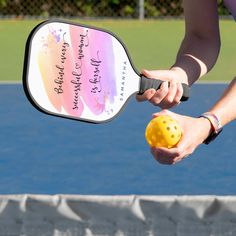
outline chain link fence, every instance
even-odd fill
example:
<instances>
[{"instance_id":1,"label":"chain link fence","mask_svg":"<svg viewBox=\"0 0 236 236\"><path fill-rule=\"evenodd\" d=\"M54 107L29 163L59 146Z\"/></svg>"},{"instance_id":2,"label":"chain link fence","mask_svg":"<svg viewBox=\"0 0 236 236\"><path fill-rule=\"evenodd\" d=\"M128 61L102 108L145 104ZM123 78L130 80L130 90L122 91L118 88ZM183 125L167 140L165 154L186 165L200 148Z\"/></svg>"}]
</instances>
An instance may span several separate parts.
<instances>
[{"instance_id":1,"label":"chain link fence","mask_svg":"<svg viewBox=\"0 0 236 236\"><path fill-rule=\"evenodd\" d=\"M42 18L57 17L66 17L101 18L107 17L108 18L157 18L169 16L180 17L183 15L182 2L181 0L103 0L99 1L95 0L0 0L0 17L38 17ZM219 3L219 12L223 15L228 15L227 11L224 7L221 0Z\"/></svg>"}]
</instances>

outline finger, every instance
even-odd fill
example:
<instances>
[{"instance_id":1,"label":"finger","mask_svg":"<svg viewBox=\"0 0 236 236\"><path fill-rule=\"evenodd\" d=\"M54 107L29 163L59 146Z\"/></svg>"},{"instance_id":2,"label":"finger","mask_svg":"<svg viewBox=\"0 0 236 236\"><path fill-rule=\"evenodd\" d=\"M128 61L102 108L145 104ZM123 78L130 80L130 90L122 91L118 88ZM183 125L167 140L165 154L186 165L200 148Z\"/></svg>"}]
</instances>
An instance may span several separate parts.
<instances>
[{"instance_id":1,"label":"finger","mask_svg":"<svg viewBox=\"0 0 236 236\"><path fill-rule=\"evenodd\" d=\"M177 89L176 94L174 98L174 102L175 104L179 104L181 99L183 95L183 87L181 83L177 83Z\"/></svg>"},{"instance_id":2,"label":"finger","mask_svg":"<svg viewBox=\"0 0 236 236\"><path fill-rule=\"evenodd\" d=\"M156 92L156 90L154 89L150 89L146 90L142 95L137 94L136 97L137 101L141 102L149 100L153 97Z\"/></svg>"},{"instance_id":3,"label":"finger","mask_svg":"<svg viewBox=\"0 0 236 236\"><path fill-rule=\"evenodd\" d=\"M169 110L165 109L161 110L160 112L154 113L152 115L153 118L157 117L161 115L168 115L172 114Z\"/></svg>"},{"instance_id":4,"label":"finger","mask_svg":"<svg viewBox=\"0 0 236 236\"><path fill-rule=\"evenodd\" d=\"M159 154L157 149L152 147L151 150L151 152L155 160L161 164L169 165L173 164L174 161L173 158L167 157Z\"/></svg>"},{"instance_id":5,"label":"finger","mask_svg":"<svg viewBox=\"0 0 236 236\"><path fill-rule=\"evenodd\" d=\"M191 155L186 153L184 154L179 157L173 159L173 164L175 164L185 159Z\"/></svg>"},{"instance_id":6,"label":"finger","mask_svg":"<svg viewBox=\"0 0 236 236\"><path fill-rule=\"evenodd\" d=\"M166 165L172 165L176 163L174 161L173 158L163 157L154 157L155 160L161 164Z\"/></svg>"},{"instance_id":7,"label":"finger","mask_svg":"<svg viewBox=\"0 0 236 236\"><path fill-rule=\"evenodd\" d=\"M170 83L169 81L169 87L168 94L165 98L164 100L169 104L173 103L173 101L176 95L177 91L177 83L171 81Z\"/></svg>"},{"instance_id":8,"label":"finger","mask_svg":"<svg viewBox=\"0 0 236 236\"><path fill-rule=\"evenodd\" d=\"M177 146L177 148L179 151L179 155L175 157L173 161L175 162L173 163L176 163L186 158L191 154L192 154L194 150L191 146L191 144L188 139L184 139L183 136Z\"/></svg>"},{"instance_id":9,"label":"finger","mask_svg":"<svg viewBox=\"0 0 236 236\"><path fill-rule=\"evenodd\" d=\"M160 104L159 106L163 109L168 109L175 106L180 104L181 103L181 99L183 95L183 88L181 83L178 83L170 82L169 92L167 96L163 100Z\"/></svg>"},{"instance_id":10,"label":"finger","mask_svg":"<svg viewBox=\"0 0 236 236\"><path fill-rule=\"evenodd\" d=\"M181 156L182 151L177 148L172 148L170 149L162 147L155 148L157 147L151 147L151 152L155 159L156 160L162 164L175 164L177 162L177 158Z\"/></svg>"},{"instance_id":11,"label":"finger","mask_svg":"<svg viewBox=\"0 0 236 236\"><path fill-rule=\"evenodd\" d=\"M177 83L177 87L176 94L171 104L168 104L168 106L163 106L163 108L170 109L168 108L174 107L180 104L181 103L181 99L183 95L183 88L181 83Z\"/></svg>"},{"instance_id":12,"label":"finger","mask_svg":"<svg viewBox=\"0 0 236 236\"><path fill-rule=\"evenodd\" d=\"M144 68L141 72L141 74L148 78L154 78L155 76L155 74L153 73L151 73L153 72L145 69Z\"/></svg>"},{"instance_id":13,"label":"finger","mask_svg":"<svg viewBox=\"0 0 236 236\"><path fill-rule=\"evenodd\" d=\"M169 70L148 70L144 69L141 71L141 75L142 74L147 77L149 78L153 78L162 80L166 80L166 78L169 78Z\"/></svg>"},{"instance_id":14,"label":"finger","mask_svg":"<svg viewBox=\"0 0 236 236\"><path fill-rule=\"evenodd\" d=\"M178 85L177 87L177 83L170 81L169 84L168 94L165 97L160 103L159 106L163 109L165 108L166 109L170 108L176 105L178 103L174 102L174 101L177 91Z\"/></svg>"},{"instance_id":15,"label":"finger","mask_svg":"<svg viewBox=\"0 0 236 236\"><path fill-rule=\"evenodd\" d=\"M166 96L168 94L169 86L167 81L166 81L162 83L160 87L152 97L149 101L153 104L156 105L158 105Z\"/></svg>"}]
</instances>

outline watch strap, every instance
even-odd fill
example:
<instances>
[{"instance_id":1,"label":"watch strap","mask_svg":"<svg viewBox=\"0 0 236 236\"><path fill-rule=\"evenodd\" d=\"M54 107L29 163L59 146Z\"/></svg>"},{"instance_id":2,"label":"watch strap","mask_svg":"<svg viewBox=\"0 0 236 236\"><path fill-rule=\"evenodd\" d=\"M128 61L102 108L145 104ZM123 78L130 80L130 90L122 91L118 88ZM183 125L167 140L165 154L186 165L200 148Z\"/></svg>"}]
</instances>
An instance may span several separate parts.
<instances>
[{"instance_id":1,"label":"watch strap","mask_svg":"<svg viewBox=\"0 0 236 236\"><path fill-rule=\"evenodd\" d=\"M212 131L205 141L202 143L208 144L216 138L220 133L223 130L222 127L220 120L215 114L210 112L207 112L202 114L198 117L203 117L209 120L210 124L211 122Z\"/></svg>"}]
</instances>

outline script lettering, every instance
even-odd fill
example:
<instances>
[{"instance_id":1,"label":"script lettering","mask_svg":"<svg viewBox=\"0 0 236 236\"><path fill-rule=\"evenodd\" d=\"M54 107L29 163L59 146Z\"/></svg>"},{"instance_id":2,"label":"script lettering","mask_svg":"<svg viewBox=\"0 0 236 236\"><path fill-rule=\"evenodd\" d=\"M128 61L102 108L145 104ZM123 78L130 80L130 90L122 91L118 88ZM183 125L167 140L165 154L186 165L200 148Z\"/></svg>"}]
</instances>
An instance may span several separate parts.
<instances>
[{"instance_id":1,"label":"script lettering","mask_svg":"<svg viewBox=\"0 0 236 236\"><path fill-rule=\"evenodd\" d=\"M84 59L84 51L83 53L84 49L82 48L87 47L88 47L89 44L88 31L87 29L85 34L80 34L80 43L78 47L78 58L80 61L83 57Z\"/></svg>"},{"instance_id":2,"label":"script lettering","mask_svg":"<svg viewBox=\"0 0 236 236\"><path fill-rule=\"evenodd\" d=\"M78 105L79 101L79 92L81 91L82 79L82 61L85 56L84 53L84 48L89 46L88 30L85 30L87 31L83 34L79 34L80 38L78 48L77 61L75 64L75 69L72 73L73 78L71 81L71 82L74 86L74 91L73 108L71 109L75 110L77 110L79 109Z\"/></svg>"},{"instance_id":3,"label":"script lettering","mask_svg":"<svg viewBox=\"0 0 236 236\"><path fill-rule=\"evenodd\" d=\"M66 61L67 57L66 56L67 49L69 46L69 44L68 43L64 41L64 43L62 45L60 59L60 65L56 65L57 73L58 75L56 79L54 79L54 82L56 86L54 87L54 91L58 94L62 94L63 92L64 74L65 76L64 69L64 65ZM64 36L65 38L65 33Z\"/></svg>"},{"instance_id":4,"label":"script lettering","mask_svg":"<svg viewBox=\"0 0 236 236\"><path fill-rule=\"evenodd\" d=\"M101 81L100 71L101 73L100 68L100 66L102 62L99 57L99 51L97 51L97 58L92 58L91 60L91 64L93 67L93 76L89 81L93 86L91 90L92 93L96 93L99 92L99 94L102 90Z\"/></svg>"},{"instance_id":5,"label":"script lettering","mask_svg":"<svg viewBox=\"0 0 236 236\"><path fill-rule=\"evenodd\" d=\"M73 108L74 110L78 110L79 109L78 105L79 99L79 91L81 91L81 83L82 85L81 80L82 72L81 68L77 63L76 66L77 71L73 71L72 74L74 78L71 82L74 86L74 95L73 106L74 104Z\"/></svg>"}]
</instances>

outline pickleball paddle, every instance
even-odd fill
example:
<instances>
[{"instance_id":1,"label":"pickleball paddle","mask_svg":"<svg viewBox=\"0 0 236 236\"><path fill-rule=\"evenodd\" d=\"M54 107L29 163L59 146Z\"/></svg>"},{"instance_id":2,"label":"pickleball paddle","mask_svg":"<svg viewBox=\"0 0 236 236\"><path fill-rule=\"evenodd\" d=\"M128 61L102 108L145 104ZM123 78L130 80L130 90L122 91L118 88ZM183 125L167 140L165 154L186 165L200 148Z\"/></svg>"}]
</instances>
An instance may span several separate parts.
<instances>
[{"instance_id":1,"label":"pickleball paddle","mask_svg":"<svg viewBox=\"0 0 236 236\"><path fill-rule=\"evenodd\" d=\"M144 76L139 74L133 65L127 50L125 46L120 39L112 33L103 29L74 23L56 20L54 21L50 20L43 22L35 27L30 34L26 43L23 79L24 90L31 103L39 110L47 114L89 122L96 123L101 123L109 121L118 115L131 95L138 93L142 94L149 88L159 89L163 81L145 78ZM187 100L189 96L189 88L186 84L182 84L184 93L181 101Z\"/></svg>"}]
</instances>

